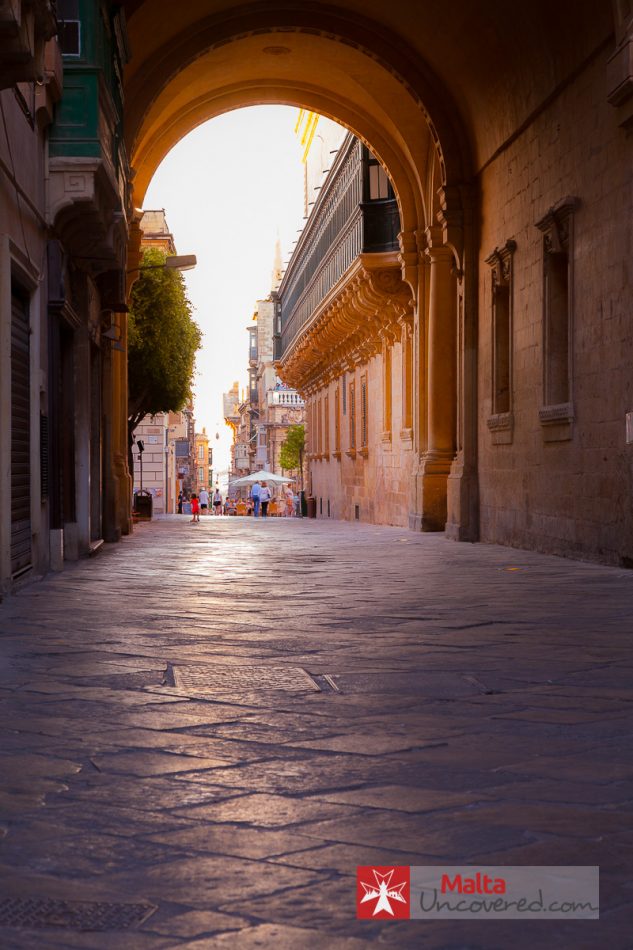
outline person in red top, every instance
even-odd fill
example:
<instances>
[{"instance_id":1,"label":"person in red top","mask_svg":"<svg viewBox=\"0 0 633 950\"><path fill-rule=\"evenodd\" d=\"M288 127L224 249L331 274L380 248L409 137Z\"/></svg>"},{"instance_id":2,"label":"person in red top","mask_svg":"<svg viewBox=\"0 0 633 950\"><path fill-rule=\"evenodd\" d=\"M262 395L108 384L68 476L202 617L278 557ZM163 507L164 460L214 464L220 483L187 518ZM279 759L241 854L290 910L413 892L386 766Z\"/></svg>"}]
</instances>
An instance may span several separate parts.
<instances>
[{"instance_id":1,"label":"person in red top","mask_svg":"<svg viewBox=\"0 0 633 950\"><path fill-rule=\"evenodd\" d=\"M191 497L191 506L192 518L190 523L200 523L200 512L199 501L197 496L194 492Z\"/></svg>"}]
</instances>

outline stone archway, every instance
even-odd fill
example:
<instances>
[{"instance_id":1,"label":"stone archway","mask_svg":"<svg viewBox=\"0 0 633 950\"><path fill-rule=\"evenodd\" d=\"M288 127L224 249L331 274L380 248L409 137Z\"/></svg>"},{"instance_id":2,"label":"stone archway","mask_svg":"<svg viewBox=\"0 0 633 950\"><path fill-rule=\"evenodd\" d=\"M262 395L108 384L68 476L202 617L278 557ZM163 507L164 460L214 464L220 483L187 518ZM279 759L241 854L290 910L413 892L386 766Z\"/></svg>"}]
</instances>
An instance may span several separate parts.
<instances>
[{"instance_id":1,"label":"stone archway","mask_svg":"<svg viewBox=\"0 0 633 950\"><path fill-rule=\"evenodd\" d=\"M419 463L411 487L409 521L413 528L438 531L448 523L453 538L476 538L476 309L470 217L469 160L465 137L449 97L416 52L383 25L340 8L319 4L227 4L222 11L210 14L188 10L176 24L168 17L162 0L130 3L128 23L133 56L126 72L126 143L133 172L134 205L140 207L154 170L173 145L197 125L224 112L249 105L273 103L300 106L328 116L353 131L388 168L398 199L402 228L400 239L402 274L414 297L415 381L414 442ZM140 233L131 229L129 268L135 268Z\"/></svg>"}]
</instances>

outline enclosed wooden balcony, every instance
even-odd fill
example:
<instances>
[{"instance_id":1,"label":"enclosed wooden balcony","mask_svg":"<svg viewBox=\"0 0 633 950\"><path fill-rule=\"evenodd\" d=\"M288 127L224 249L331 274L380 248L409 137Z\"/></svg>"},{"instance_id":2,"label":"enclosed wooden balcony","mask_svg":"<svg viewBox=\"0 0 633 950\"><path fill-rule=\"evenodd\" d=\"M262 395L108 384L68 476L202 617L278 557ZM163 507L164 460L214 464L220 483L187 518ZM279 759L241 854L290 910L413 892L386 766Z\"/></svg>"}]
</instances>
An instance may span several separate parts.
<instances>
[{"instance_id":1,"label":"enclosed wooden balcony","mask_svg":"<svg viewBox=\"0 0 633 950\"><path fill-rule=\"evenodd\" d=\"M391 184L382 166L359 140L350 133L344 141L290 261L278 291L277 358L282 360L329 296L362 255L397 253L400 221L397 203Z\"/></svg>"}]
</instances>

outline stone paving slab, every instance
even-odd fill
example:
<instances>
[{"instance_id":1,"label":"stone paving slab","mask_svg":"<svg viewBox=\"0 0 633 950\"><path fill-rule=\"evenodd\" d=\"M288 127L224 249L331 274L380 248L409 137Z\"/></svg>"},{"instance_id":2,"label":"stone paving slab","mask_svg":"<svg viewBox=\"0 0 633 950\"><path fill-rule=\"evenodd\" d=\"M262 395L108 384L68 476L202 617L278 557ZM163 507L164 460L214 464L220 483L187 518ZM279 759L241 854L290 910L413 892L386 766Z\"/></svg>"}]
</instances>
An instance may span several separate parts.
<instances>
[{"instance_id":1,"label":"stone paving slab","mask_svg":"<svg viewBox=\"0 0 633 950\"><path fill-rule=\"evenodd\" d=\"M0 893L12 896L154 904L157 909L137 930L100 932L0 928L1 950L244 948L356 950L367 946L451 950L631 948L633 850L633 572L490 546L452 544L440 536L410 534L394 528L323 521L214 519L190 529L186 519L169 518L142 525L119 545L29 585L0 605ZM602 885L600 921L497 922L356 920L354 871L357 865L444 863L513 865L600 864ZM178 681L177 669L196 670L192 679Z\"/></svg>"}]
</instances>

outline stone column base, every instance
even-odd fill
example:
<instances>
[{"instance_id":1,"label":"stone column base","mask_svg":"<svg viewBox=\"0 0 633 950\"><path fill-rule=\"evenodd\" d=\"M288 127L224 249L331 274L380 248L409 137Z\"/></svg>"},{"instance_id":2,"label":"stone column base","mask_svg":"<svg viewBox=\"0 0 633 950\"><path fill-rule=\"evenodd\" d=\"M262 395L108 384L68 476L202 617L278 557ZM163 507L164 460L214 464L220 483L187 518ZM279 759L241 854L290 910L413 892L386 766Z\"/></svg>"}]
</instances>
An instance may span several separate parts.
<instances>
[{"instance_id":1,"label":"stone column base","mask_svg":"<svg viewBox=\"0 0 633 950\"><path fill-rule=\"evenodd\" d=\"M64 554L64 533L62 529L51 529L49 533L50 571L58 572L63 570Z\"/></svg>"},{"instance_id":2,"label":"stone column base","mask_svg":"<svg viewBox=\"0 0 633 950\"><path fill-rule=\"evenodd\" d=\"M118 485L112 467L106 472L105 481L105 501L103 523L103 532L104 540L111 543L120 541L121 535L120 525L117 520L117 503Z\"/></svg>"},{"instance_id":3,"label":"stone column base","mask_svg":"<svg viewBox=\"0 0 633 950\"><path fill-rule=\"evenodd\" d=\"M64 538L63 551L63 559L69 561L77 561L79 558L79 525L75 522L71 523L69 522L64 524L63 534Z\"/></svg>"},{"instance_id":4,"label":"stone column base","mask_svg":"<svg viewBox=\"0 0 633 950\"><path fill-rule=\"evenodd\" d=\"M446 537L452 540L474 542L479 539L478 483L476 474L464 470L463 462L455 459L447 483L447 512Z\"/></svg>"},{"instance_id":5,"label":"stone column base","mask_svg":"<svg viewBox=\"0 0 633 950\"><path fill-rule=\"evenodd\" d=\"M416 486L417 510L409 515L409 525L412 530L427 532L438 531L444 531L447 519L447 482L453 457L444 457L438 454L428 454L420 459L420 467L416 476Z\"/></svg>"}]
</instances>

